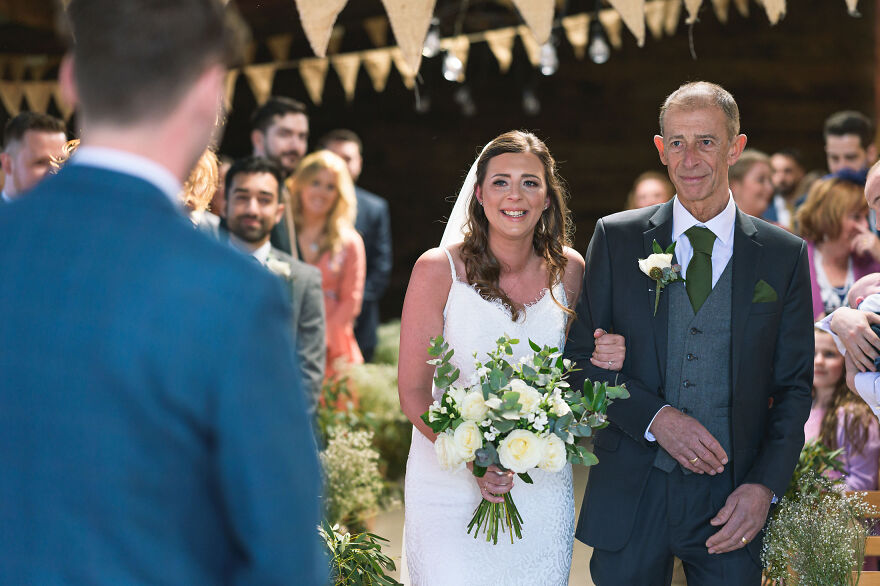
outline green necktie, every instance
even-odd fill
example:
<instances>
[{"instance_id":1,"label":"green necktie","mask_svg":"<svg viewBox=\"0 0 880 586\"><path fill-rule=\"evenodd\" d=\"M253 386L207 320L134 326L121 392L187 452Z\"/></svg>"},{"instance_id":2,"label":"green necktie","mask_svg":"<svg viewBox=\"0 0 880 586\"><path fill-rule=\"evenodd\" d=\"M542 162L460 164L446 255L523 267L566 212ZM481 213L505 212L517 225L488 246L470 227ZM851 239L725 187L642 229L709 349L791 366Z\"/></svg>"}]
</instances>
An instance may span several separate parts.
<instances>
[{"instance_id":1,"label":"green necktie","mask_svg":"<svg viewBox=\"0 0 880 586\"><path fill-rule=\"evenodd\" d=\"M687 267L686 275L686 289L695 313L697 313L709 295L712 289L712 265L711 254L716 236L711 230L700 226L693 226L684 232L693 247L693 255Z\"/></svg>"}]
</instances>

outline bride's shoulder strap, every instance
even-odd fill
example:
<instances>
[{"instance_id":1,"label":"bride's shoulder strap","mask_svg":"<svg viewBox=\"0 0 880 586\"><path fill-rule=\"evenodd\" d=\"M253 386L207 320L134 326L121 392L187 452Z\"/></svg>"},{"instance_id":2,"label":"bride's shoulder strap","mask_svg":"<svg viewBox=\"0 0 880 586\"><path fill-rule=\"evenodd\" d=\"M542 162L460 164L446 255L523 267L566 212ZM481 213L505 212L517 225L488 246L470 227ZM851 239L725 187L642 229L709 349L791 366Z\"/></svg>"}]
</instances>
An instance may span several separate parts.
<instances>
[{"instance_id":1,"label":"bride's shoulder strap","mask_svg":"<svg viewBox=\"0 0 880 586\"><path fill-rule=\"evenodd\" d=\"M450 265L451 274L453 282L457 281L457 273L452 255L447 247L442 248L446 255Z\"/></svg>"}]
</instances>

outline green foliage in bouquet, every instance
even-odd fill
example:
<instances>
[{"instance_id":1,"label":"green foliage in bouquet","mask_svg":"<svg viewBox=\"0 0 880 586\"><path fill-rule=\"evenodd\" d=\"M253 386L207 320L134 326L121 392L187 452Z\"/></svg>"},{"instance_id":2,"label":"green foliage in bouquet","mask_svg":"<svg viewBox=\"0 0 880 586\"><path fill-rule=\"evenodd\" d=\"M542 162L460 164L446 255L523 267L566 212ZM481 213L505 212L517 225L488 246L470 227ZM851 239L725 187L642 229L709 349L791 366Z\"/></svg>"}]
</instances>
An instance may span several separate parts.
<instances>
[{"instance_id":1,"label":"green foliage in bouquet","mask_svg":"<svg viewBox=\"0 0 880 586\"><path fill-rule=\"evenodd\" d=\"M325 515L333 524L342 523L349 526L360 527L365 519L378 510L380 497L383 493L384 487L378 468L379 455L372 446L372 433L368 431L353 431L343 428L334 428L328 437L326 448L320 452L320 459L325 477Z\"/></svg>"},{"instance_id":2,"label":"green foliage in bouquet","mask_svg":"<svg viewBox=\"0 0 880 586\"><path fill-rule=\"evenodd\" d=\"M832 450L816 439L806 443L799 456L798 462L794 471L789 485L784 496L791 500L799 494L817 495L826 490L826 483L821 480L828 472L836 472L843 475L843 463L840 459L843 449ZM819 483L815 481L820 478Z\"/></svg>"},{"instance_id":3,"label":"green foliage in bouquet","mask_svg":"<svg viewBox=\"0 0 880 586\"><path fill-rule=\"evenodd\" d=\"M765 567L765 577L775 586L840 586L857 584L863 563L866 538L873 523L864 518L874 513L873 508L857 496L843 493L841 484L808 471L803 476L802 483L819 490L797 494L793 497L784 497L766 529L762 553L762 561Z\"/></svg>"},{"instance_id":4,"label":"green foliage in bouquet","mask_svg":"<svg viewBox=\"0 0 880 586\"><path fill-rule=\"evenodd\" d=\"M381 324L377 330L377 345L374 351L373 359L373 363L391 365L396 368L399 362L400 321L400 319Z\"/></svg>"},{"instance_id":5,"label":"green foliage in bouquet","mask_svg":"<svg viewBox=\"0 0 880 586\"><path fill-rule=\"evenodd\" d=\"M337 524L333 526L325 520L317 529L329 553L330 563L330 584L337 586L403 586L385 573L396 570L392 559L381 552L382 542L387 543L386 539L370 533L351 534L347 532L341 533Z\"/></svg>"}]
</instances>

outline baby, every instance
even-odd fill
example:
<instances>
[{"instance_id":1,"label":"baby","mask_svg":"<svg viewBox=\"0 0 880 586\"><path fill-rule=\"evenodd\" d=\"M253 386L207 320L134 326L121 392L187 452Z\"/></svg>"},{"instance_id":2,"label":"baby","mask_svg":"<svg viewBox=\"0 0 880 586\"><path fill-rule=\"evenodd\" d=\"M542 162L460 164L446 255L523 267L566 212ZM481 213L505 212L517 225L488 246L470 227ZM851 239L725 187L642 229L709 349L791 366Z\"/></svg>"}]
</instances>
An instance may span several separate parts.
<instances>
[{"instance_id":1,"label":"baby","mask_svg":"<svg viewBox=\"0 0 880 586\"><path fill-rule=\"evenodd\" d=\"M847 296L847 302L849 307L865 312L880 313L880 273L874 273L861 278L853 284ZM855 374L854 383L855 389L876 415L880 418L880 372L860 372ZM874 359L874 368L880 371L880 356ZM880 326L872 324L872 329L880 337Z\"/></svg>"}]
</instances>

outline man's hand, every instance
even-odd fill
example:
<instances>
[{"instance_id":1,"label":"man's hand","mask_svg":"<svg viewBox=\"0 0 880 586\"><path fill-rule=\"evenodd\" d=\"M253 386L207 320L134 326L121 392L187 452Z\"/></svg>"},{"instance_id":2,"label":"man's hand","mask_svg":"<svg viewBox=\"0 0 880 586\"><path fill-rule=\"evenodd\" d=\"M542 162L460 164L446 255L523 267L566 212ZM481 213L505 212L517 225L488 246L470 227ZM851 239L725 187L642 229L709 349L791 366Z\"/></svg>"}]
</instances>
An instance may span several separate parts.
<instances>
[{"instance_id":1,"label":"man's hand","mask_svg":"<svg viewBox=\"0 0 880 586\"><path fill-rule=\"evenodd\" d=\"M865 225L858 224L857 227L858 234L851 240L850 245L851 252L858 256L868 256L876 261L880 261L880 239Z\"/></svg>"},{"instance_id":2,"label":"man's hand","mask_svg":"<svg viewBox=\"0 0 880 586\"><path fill-rule=\"evenodd\" d=\"M854 378L859 371L858 367L853 360L851 352L846 352L848 353L844 356L846 373L846 382L847 386L852 392L857 393Z\"/></svg>"},{"instance_id":3,"label":"man's hand","mask_svg":"<svg viewBox=\"0 0 880 586\"><path fill-rule=\"evenodd\" d=\"M657 414L649 429L660 445L683 467L695 473L714 475L722 472L728 461L727 455L722 447L706 428L695 419L670 406L665 406Z\"/></svg>"},{"instance_id":4,"label":"man's hand","mask_svg":"<svg viewBox=\"0 0 880 586\"><path fill-rule=\"evenodd\" d=\"M707 540L706 545L710 554L719 554L729 552L744 547L747 543L755 538L765 524L772 498L772 493L770 489L760 484L743 484L733 491L728 497L724 506L709 523L714 526L724 526Z\"/></svg>"},{"instance_id":5,"label":"man's hand","mask_svg":"<svg viewBox=\"0 0 880 586\"><path fill-rule=\"evenodd\" d=\"M839 308L833 312L830 325L832 332L836 334L846 348L846 355L851 357L859 371L875 371L873 361L880 353L880 339L871 329L871 324L880 324L880 315L848 308Z\"/></svg>"}]
</instances>

